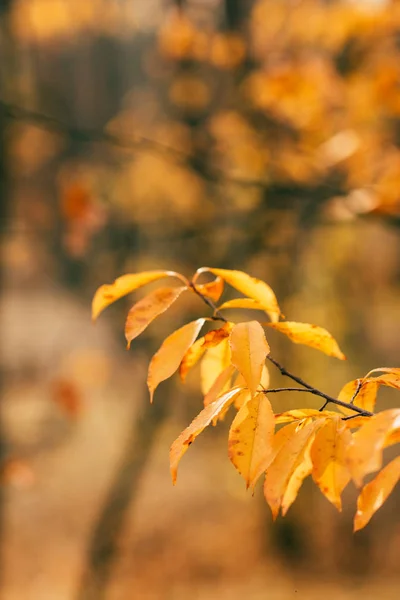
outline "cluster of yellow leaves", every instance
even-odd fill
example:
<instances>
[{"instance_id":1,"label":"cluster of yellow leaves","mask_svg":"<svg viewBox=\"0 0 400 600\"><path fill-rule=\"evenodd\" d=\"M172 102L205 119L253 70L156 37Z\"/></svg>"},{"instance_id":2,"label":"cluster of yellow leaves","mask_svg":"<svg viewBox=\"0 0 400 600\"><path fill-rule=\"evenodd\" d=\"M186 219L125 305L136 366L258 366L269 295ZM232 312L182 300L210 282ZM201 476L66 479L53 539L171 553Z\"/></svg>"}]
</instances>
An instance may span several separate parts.
<instances>
[{"instance_id":1,"label":"cluster of yellow leaves","mask_svg":"<svg viewBox=\"0 0 400 600\"><path fill-rule=\"evenodd\" d=\"M288 336L293 342L310 346L336 358L345 359L337 343L328 331L315 325L284 320L274 293L268 284L240 271L202 267L196 272L191 281L175 271L150 271L118 277L113 284L100 286L93 298L92 312L94 320L111 303L148 283L168 277L176 278L184 285L156 289L133 305L126 318L125 331L128 346L158 316L165 312L184 293L197 294L214 312L212 317L199 318L182 326L167 337L151 360L147 380L151 401L158 385L178 371L183 382L190 370L201 360L201 387L204 398L204 408L172 444L170 451L170 465L173 482L176 482L179 461L199 434L209 425L223 419L232 405L237 411L229 431L228 442L229 458L249 487L253 489L261 475L265 473L264 494L275 520L280 511L284 516L296 498L304 479L310 475L323 494L337 509L341 511L341 494L351 480L360 488L354 525L355 530L363 528L389 495L400 477L400 462L398 458L382 469L384 448L400 441L400 409L387 410L373 415L378 388L382 385L400 389L400 368L384 367L372 370L363 378L351 381L344 386L337 399L327 400L337 404L341 412L303 408L274 414L267 394L285 389L272 390L266 362L271 350L264 329L272 328ZM255 309L268 315L271 321L265 324L257 320L234 323L224 317L221 311L233 308ZM226 302L217 307L226 282L244 295ZM221 320L223 325L198 337L204 323ZM208 284L196 283L202 273L211 273L216 278ZM286 372L289 377L325 398L323 394ZM377 477L364 485L365 477L378 471Z\"/></svg>"}]
</instances>

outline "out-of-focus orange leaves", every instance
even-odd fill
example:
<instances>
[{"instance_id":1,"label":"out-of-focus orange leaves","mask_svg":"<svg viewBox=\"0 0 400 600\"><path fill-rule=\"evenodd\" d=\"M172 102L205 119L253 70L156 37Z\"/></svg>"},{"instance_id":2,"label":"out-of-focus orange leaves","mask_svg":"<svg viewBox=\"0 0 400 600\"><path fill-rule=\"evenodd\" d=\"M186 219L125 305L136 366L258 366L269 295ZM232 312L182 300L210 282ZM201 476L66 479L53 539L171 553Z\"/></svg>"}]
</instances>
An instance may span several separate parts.
<instances>
[{"instance_id":1,"label":"out-of-focus orange leaves","mask_svg":"<svg viewBox=\"0 0 400 600\"><path fill-rule=\"evenodd\" d=\"M210 59L212 63L219 68L228 70L239 66L244 60L246 53L246 46L245 41L238 33L219 33L214 36L211 42Z\"/></svg>"},{"instance_id":2,"label":"out-of-focus orange leaves","mask_svg":"<svg viewBox=\"0 0 400 600\"><path fill-rule=\"evenodd\" d=\"M16 488L25 489L30 487L36 483L36 475L34 469L26 460L19 458L10 458L5 460L1 467L0 476L0 483L3 485L9 485Z\"/></svg>"},{"instance_id":3,"label":"out-of-focus orange leaves","mask_svg":"<svg viewBox=\"0 0 400 600\"><path fill-rule=\"evenodd\" d=\"M181 278L183 277L173 271L150 271L134 274L130 274L124 275L118 278L111 284L104 284L97 289L92 302L92 319L95 320L104 309L117 300L146 284L168 276Z\"/></svg>"},{"instance_id":4,"label":"out-of-focus orange leaves","mask_svg":"<svg viewBox=\"0 0 400 600\"><path fill-rule=\"evenodd\" d=\"M269 285L262 281L249 275L245 272L234 270L219 269L204 267L196 272L199 274L205 271L209 271L225 280L230 285L248 297L256 301L262 306L263 310L267 312L272 321L277 321L281 313L278 304L275 294Z\"/></svg>"},{"instance_id":5,"label":"out-of-focus orange leaves","mask_svg":"<svg viewBox=\"0 0 400 600\"><path fill-rule=\"evenodd\" d=\"M376 511L380 508L392 491L400 478L400 457L398 457L384 467L374 479L364 486L357 500L357 511L354 520L354 531L357 531L366 526Z\"/></svg>"},{"instance_id":6,"label":"out-of-focus orange leaves","mask_svg":"<svg viewBox=\"0 0 400 600\"><path fill-rule=\"evenodd\" d=\"M335 505L338 510L341 510L341 494L344 489L350 480L350 473L347 464L347 452L352 440L352 435L339 415L335 417L326 420L324 424L317 432L311 449L312 471L313 478L324 495Z\"/></svg>"},{"instance_id":7,"label":"out-of-focus orange leaves","mask_svg":"<svg viewBox=\"0 0 400 600\"><path fill-rule=\"evenodd\" d=\"M258 321L251 321L246 323L240 323L234 326L231 333L230 342L232 355L231 358L232 363L239 371L245 380L250 392L254 396L261 381L262 369L270 349L262 327Z\"/></svg>"},{"instance_id":8,"label":"out-of-focus orange leaves","mask_svg":"<svg viewBox=\"0 0 400 600\"><path fill-rule=\"evenodd\" d=\"M240 387L229 391L224 394L212 403L205 407L185 430L180 435L173 443L170 450L170 465L173 482L175 484L177 476L177 469L179 461L190 445L196 438L226 406L228 403L232 403L236 395L240 392Z\"/></svg>"},{"instance_id":9,"label":"out-of-focus orange leaves","mask_svg":"<svg viewBox=\"0 0 400 600\"><path fill-rule=\"evenodd\" d=\"M282 428L275 436L273 445L275 456L266 471L266 477L264 487L264 492L267 502L270 507L274 521L278 515L286 491L293 476L297 479L299 472L295 472L305 459L307 449L312 442L316 429L321 424L317 421L313 421L298 429L299 425L295 423L290 424ZM286 511L293 499L295 498L287 498L286 503ZM297 493L299 487L293 486Z\"/></svg>"},{"instance_id":10,"label":"out-of-focus orange leaves","mask_svg":"<svg viewBox=\"0 0 400 600\"><path fill-rule=\"evenodd\" d=\"M346 358L340 349L337 343L329 332L324 328L306 323L302 323L285 321L286 322L272 323L265 324L285 334L295 343L307 345L316 349L317 349L326 354L343 360Z\"/></svg>"},{"instance_id":11,"label":"out-of-focus orange leaves","mask_svg":"<svg viewBox=\"0 0 400 600\"><path fill-rule=\"evenodd\" d=\"M66 416L71 419L76 419L81 415L83 404L82 394L75 382L62 378L60 378L52 382L51 391L51 398L56 405L58 405Z\"/></svg>"},{"instance_id":12,"label":"out-of-focus orange leaves","mask_svg":"<svg viewBox=\"0 0 400 600\"><path fill-rule=\"evenodd\" d=\"M391 435L400 428L400 409L391 409L379 413L369 419L353 436L353 442L348 451L347 459L350 472L353 479L357 486L361 486L365 476L381 468L382 464L382 451Z\"/></svg>"},{"instance_id":13,"label":"out-of-focus orange leaves","mask_svg":"<svg viewBox=\"0 0 400 600\"><path fill-rule=\"evenodd\" d=\"M130 310L127 317L125 325L125 335L127 342L127 348L129 348L132 340L142 333L153 320L167 310L179 297L188 287L164 287L158 288L136 303Z\"/></svg>"},{"instance_id":14,"label":"out-of-focus orange leaves","mask_svg":"<svg viewBox=\"0 0 400 600\"><path fill-rule=\"evenodd\" d=\"M270 403L265 394L261 392L242 405L235 417L231 426L228 439L229 457L236 468L245 480L247 488L254 487L258 478L267 467L272 457L272 444L275 426L274 414Z\"/></svg>"},{"instance_id":15,"label":"out-of-focus orange leaves","mask_svg":"<svg viewBox=\"0 0 400 600\"><path fill-rule=\"evenodd\" d=\"M151 360L148 372L147 383L150 394L150 401L152 402L155 389L163 381L172 376L175 371L179 368L183 357L189 348L194 342L205 321L203 317L185 325L166 338L160 348Z\"/></svg>"}]
</instances>

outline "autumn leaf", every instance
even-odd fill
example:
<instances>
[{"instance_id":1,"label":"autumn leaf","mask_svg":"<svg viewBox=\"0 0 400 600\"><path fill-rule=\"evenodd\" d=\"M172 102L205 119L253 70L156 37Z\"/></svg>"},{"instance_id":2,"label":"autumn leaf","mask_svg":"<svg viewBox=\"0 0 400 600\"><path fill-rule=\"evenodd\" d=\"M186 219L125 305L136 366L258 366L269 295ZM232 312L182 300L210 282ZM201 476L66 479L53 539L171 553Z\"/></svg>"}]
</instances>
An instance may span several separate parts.
<instances>
[{"instance_id":1,"label":"autumn leaf","mask_svg":"<svg viewBox=\"0 0 400 600\"><path fill-rule=\"evenodd\" d=\"M232 355L231 359L232 363L239 371L242 375L253 396L256 392L261 380L262 369L266 358L270 351L262 326L256 321L252 321L244 323L240 323L234 326L231 334L230 341Z\"/></svg>"},{"instance_id":2,"label":"autumn leaf","mask_svg":"<svg viewBox=\"0 0 400 600\"><path fill-rule=\"evenodd\" d=\"M323 328L312 324L286 321L284 322L264 324L286 334L294 343L306 345L315 348L328 355L344 360L347 358L345 356L341 351L337 343L329 332Z\"/></svg>"},{"instance_id":3,"label":"autumn leaf","mask_svg":"<svg viewBox=\"0 0 400 600\"><path fill-rule=\"evenodd\" d=\"M234 397L240 392L240 387L227 392L203 409L195 418L192 422L179 436L173 443L170 450L170 466L173 483L176 484L178 463L191 444L196 438L211 422L224 409L227 404L233 402Z\"/></svg>"},{"instance_id":4,"label":"autumn leaf","mask_svg":"<svg viewBox=\"0 0 400 600\"><path fill-rule=\"evenodd\" d=\"M216 277L213 281L205 284L198 284L195 286L197 291L203 295L209 298L214 302L218 302L223 292L224 288L224 282L222 278Z\"/></svg>"},{"instance_id":5,"label":"autumn leaf","mask_svg":"<svg viewBox=\"0 0 400 600\"><path fill-rule=\"evenodd\" d=\"M357 501L357 511L354 520L354 531L358 531L367 525L370 520L377 510L381 507L395 487L400 478L400 457L397 457L379 472L375 478L363 487Z\"/></svg>"},{"instance_id":6,"label":"autumn leaf","mask_svg":"<svg viewBox=\"0 0 400 600\"><path fill-rule=\"evenodd\" d=\"M316 420L299 429L298 423L292 423L284 427L275 435L273 447L275 454L274 458L266 471L266 477L264 487L264 495L271 509L274 521L278 515L285 494L291 479L299 465L303 462L307 448L313 438L315 431L321 425Z\"/></svg>"},{"instance_id":7,"label":"autumn leaf","mask_svg":"<svg viewBox=\"0 0 400 600\"><path fill-rule=\"evenodd\" d=\"M229 457L235 467L245 480L247 488L254 486L258 478L267 467L272 456L272 444L275 426L274 416L270 402L264 393L258 393L241 407L235 417L230 429L228 441Z\"/></svg>"},{"instance_id":8,"label":"autumn leaf","mask_svg":"<svg viewBox=\"0 0 400 600\"><path fill-rule=\"evenodd\" d=\"M182 292L188 289L187 287L163 287L155 290L135 304L128 313L125 325L125 336L127 340L127 348L129 349L132 340L142 333L153 320L164 312L178 299Z\"/></svg>"},{"instance_id":9,"label":"autumn leaf","mask_svg":"<svg viewBox=\"0 0 400 600\"><path fill-rule=\"evenodd\" d=\"M312 463L310 455L310 448L312 440L312 436L305 449L302 461L300 463L295 469L288 483L283 495L281 506L281 512L282 516L285 516L288 510L295 500L302 484L305 478L311 474L312 470Z\"/></svg>"},{"instance_id":10,"label":"autumn leaf","mask_svg":"<svg viewBox=\"0 0 400 600\"><path fill-rule=\"evenodd\" d=\"M152 402L155 389L163 381L169 378L178 369L183 357L196 338L206 319L202 318L185 325L166 338L160 348L152 358L150 364L148 374L147 383L150 394L150 401Z\"/></svg>"},{"instance_id":11,"label":"autumn leaf","mask_svg":"<svg viewBox=\"0 0 400 600\"><path fill-rule=\"evenodd\" d=\"M353 436L353 442L349 448L347 456L348 465L353 479L357 486L361 486L364 477L368 474L380 469L382 465L382 453L387 441L394 432L400 428L400 409L391 409L379 413L370 418Z\"/></svg>"},{"instance_id":12,"label":"autumn leaf","mask_svg":"<svg viewBox=\"0 0 400 600\"><path fill-rule=\"evenodd\" d=\"M229 338L223 338L217 346L212 346L207 349L202 360L200 369L201 387L203 395L206 395L209 391L215 380L222 371L231 364L231 352L229 342Z\"/></svg>"},{"instance_id":13,"label":"autumn leaf","mask_svg":"<svg viewBox=\"0 0 400 600\"><path fill-rule=\"evenodd\" d=\"M218 307L218 310L227 309L241 308L250 309L254 309L264 311L263 306L257 301L251 298L236 298L238 299L233 299L224 303Z\"/></svg>"},{"instance_id":14,"label":"autumn leaf","mask_svg":"<svg viewBox=\"0 0 400 600\"><path fill-rule=\"evenodd\" d=\"M369 378L373 373L382 372L395 375L400 377L400 368L386 367L380 367L382 368L377 368L373 369L367 373L367 374L364 378L365 380Z\"/></svg>"},{"instance_id":15,"label":"autumn leaf","mask_svg":"<svg viewBox=\"0 0 400 600\"><path fill-rule=\"evenodd\" d=\"M342 389L338 395L338 399L347 403L352 403L361 408L368 411L373 412L375 408L377 393L379 387L378 382L374 379L364 381L361 379L357 379L347 383ZM351 415L355 413L352 410L339 406L339 408L345 415Z\"/></svg>"},{"instance_id":16,"label":"autumn leaf","mask_svg":"<svg viewBox=\"0 0 400 600\"><path fill-rule=\"evenodd\" d=\"M189 371L193 367L194 367L203 355L207 347L204 344L204 336L194 342L189 348L183 357L179 367L179 374L182 382L184 382Z\"/></svg>"},{"instance_id":17,"label":"autumn leaf","mask_svg":"<svg viewBox=\"0 0 400 600\"><path fill-rule=\"evenodd\" d=\"M330 411L321 411L317 409L310 409L307 408L303 409L294 409L279 413L275 415L276 424L290 423L289 422L301 420L307 418L313 418L332 417L337 416L337 413Z\"/></svg>"},{"instance_id":18,"label":"autumn leaf","mask_svg":"<svg viewBox=\"0 0 400 600\"><path fill-rule=\"evenodd\" d=\"M235 369L234 369L233 365L228 365L217 377L212 385L210 389L204 397L204 406L206 406L214 401L220 394L224 389L226 385L230 380L232 376Z\"/></svg>"},{"instance_id":19,"label":"autumn leaf","mask_svg":"<svg viewBox=\"0 0 400 600\"><path fill-rule=\"evenodd\" d=\"M352 435L339 415L326 420L324 425L317 432L313 444L311 448L312 472L313 479L327 499L341 512L341 494L351 478L346 459L348 449L352 440Z\"/></svg>"},{"instance_id":20,"label":"autumn leaf","mask_svg":"<svg viewBox=\"0 0 400 600\"><path fill-rule=\"evenodd\" d=\"M375 381L380 385L383 385L397 389L400 389L400 374L392 373L388 373L375 378L372 380Z\"/></svg>"},{"instance_id":21,"label":"autumn leaf","mask_svg":"<svg viewBox=\"0 0 400 600\"><path fill-rule=\"evenodd\" d=\"M117 300L135 290L149 283L165 277L176 277L182 280L186 279L181 275L173 271L163 271L150 271L133 274L124 275L118 278L111 284L105 284L98 288L94 296L92 303L92 319L95 320L104 309Z\"/></svg>"},{"instance_id":22,"label":"autumn leaf","mask_svg":"<svg viewBox=\"0 0 400 600\"><path fill-rule=\"evenodd\" d=\"M278 321L281 314L275 294L268 284L241 271L233 270L219 269L204 267L197 271L197 275L203 272L209 271L225 280L230 285L248 297L258 302L261 306L263 310L267 312L273 322Z\"/></svg>"}]
</instances>

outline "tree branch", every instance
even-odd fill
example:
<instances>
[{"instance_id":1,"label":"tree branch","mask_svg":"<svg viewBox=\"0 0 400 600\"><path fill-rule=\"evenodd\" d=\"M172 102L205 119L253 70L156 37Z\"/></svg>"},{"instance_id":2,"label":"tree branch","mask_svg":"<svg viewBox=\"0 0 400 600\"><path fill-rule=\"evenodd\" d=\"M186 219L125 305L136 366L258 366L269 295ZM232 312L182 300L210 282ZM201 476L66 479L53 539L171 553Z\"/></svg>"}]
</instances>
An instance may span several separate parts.
<instances>
[{"instance_id":1,"label":"tree branch","mask_svg":"<svg viewBox=\"0 0 400 600\"><path fill-rule=\"evenodd\" d=\"M265 393L275 393L285 391L307 392L323 398L326 401L320 410L324 410L327 405L331 403L353 411L359 415L371 417L373 413L363 409L353 404L355 398L359 390L359 387L356 391L350 403L344 402L321 391L309 384L299 377L290 372L270 355L266 357L274 366L278 368L282 375L287 377L299 384L303 388L275 388L271 390L265 390ZM214 302L210 298L205 296L197 289L195 284L191 281L190 286L194 291L203 301L208 306L213 310L213 318L216 318L226 323L227 320L218 309Z\"/></svg>"}]
</instances>

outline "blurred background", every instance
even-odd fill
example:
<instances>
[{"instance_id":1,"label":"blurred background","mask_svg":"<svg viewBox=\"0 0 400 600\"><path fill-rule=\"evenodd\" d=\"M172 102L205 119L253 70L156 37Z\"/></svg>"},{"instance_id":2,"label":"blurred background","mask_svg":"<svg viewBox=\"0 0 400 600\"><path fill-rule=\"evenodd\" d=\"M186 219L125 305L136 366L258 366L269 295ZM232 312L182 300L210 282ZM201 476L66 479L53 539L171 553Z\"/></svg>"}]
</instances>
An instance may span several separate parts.
<instances>
[{"instance_id":1,"label":"blurred background","mask_svg":"<svg viewBox=\"0 0 400 600\"><path fill-rule=\"evenodd\" d=\"M337 395L343 384L377 366L400 366L400 2L391 0L0 0L0 53L1 359L1 597L7 600L213 600L317 598L398 598L400 549L399 492L394 492L366 529L352 536L356 490L346 489L343 514L339 514L308 480L287 516L273 524L260 487L252 498L227 458L226 442L229 420L205 432L182 461L178 486L172 488L168 464L169 445L200 409L201 399L196 371L184 387L175 379L159 387L151 408L145 384L147 363L163 338L183 322L207 313L197 297L182 299L126 352L123 327L132 296L110 307L94 326L90 320L90 302L96 288L124 273L164 268L190 273L204 265L245 270L274 287L286 318L319 324L332 331L349 360L345 364L271 335L275 358L324 392ZM378 409L398 405L400 396L392 389L380 397ZM274 398L276 410L298 406L298 397ZM318 408L312 397L302 403Z\"/></svg>"}]
</instances>

